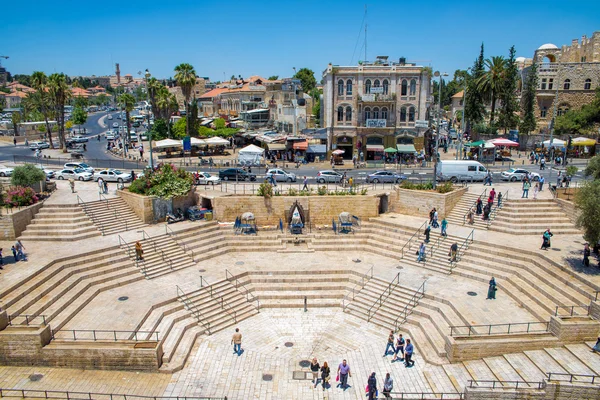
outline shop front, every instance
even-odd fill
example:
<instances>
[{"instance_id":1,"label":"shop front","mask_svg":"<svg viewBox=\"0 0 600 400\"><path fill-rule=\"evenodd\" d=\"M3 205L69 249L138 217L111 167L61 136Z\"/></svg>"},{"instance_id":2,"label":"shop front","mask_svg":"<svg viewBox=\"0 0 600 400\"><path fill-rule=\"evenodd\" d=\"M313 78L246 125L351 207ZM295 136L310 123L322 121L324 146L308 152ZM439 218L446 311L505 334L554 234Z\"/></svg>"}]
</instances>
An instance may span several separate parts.
<instances>
[{"instance_id":1,"label":"shop front","mask_svg":"<svg viewBox=\"0 0 600 400\"><path fill-rule=\"evenodd\" d=\"M336 138L336 149L342 150L345 152L340 156L344 159L347 160L351 160L353 156L354 145L353 142L353 138L349 136L341 136Z\"/></svg>"},{"instance_id":2,"label":"shop front","mask_svg":"<svg viewBox=\"0 0 600 400\"><path fill-rule=\"evenodd\" d=\"M385 155L384 150L384 138L380 136L368 136L366 139L366 160L372 160L374 161L383 160Z\"/></svg>"}]
</instances>

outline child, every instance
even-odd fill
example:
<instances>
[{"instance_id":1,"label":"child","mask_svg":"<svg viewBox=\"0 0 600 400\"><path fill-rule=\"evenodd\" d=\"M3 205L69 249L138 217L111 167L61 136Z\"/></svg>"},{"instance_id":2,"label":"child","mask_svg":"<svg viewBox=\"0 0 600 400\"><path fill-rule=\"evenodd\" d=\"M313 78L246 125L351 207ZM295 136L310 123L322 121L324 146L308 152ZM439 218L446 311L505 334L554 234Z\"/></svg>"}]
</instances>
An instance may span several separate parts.
<instances>
[{"instance_id":1,"label":"child","mask_svg":"<svg viewBox=\"0 0 600 400\"><path fill-rule=\"evenodd\" d=\"M19 261L16 248L13 245L11 248L11 252L12 251L15 262L18 262Z\"/></svg>"}]
</instances>

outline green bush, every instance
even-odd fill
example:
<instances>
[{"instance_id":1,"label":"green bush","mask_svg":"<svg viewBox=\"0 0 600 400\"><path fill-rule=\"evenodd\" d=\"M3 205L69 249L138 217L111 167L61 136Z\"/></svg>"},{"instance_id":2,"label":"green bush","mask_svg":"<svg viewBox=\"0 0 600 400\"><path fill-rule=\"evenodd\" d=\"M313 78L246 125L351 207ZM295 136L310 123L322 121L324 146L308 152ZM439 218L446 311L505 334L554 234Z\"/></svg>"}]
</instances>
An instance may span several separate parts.
<instances>
[{"instance_id":1,"label":"green bush","mask_svg":"<svg viewBox=\"0 0 600 400\"><path fill-rule=\"evenodd\" d=\"M574 176L578 171L578 167L574 166L567 166L566 171L566 175L570 177Z\"/></svg>"},{"instance_id":2,"label":"green bush","mask_svg":"<svg viewBox=\"0 0 600 400\"><path fill-rule=\"evenodd\" d=\"M450 182L444 182L446 183L439 184L437 185L436 190L437 192L442 194L452 192L454 189L453 184Z\"/></svg>"},{"instance_id":3,"label":"green bush","mask_svg":"<svg viewBox=\"0 0 600 400\"><path fill-rule=\"evenodd\" d=\"M321 196L326 195L327 195L327 191L328 193L326 186L321 186L317 188L317 194Z\"/></svg>"},{"instance_id":4,"label":"green bush","mask_svg":"<svg viewBox=\"0 0 600 400\"><path fill-rule=\"evenodd\" d=\"M401 183L400 187L404 189L413 190L433 190L433 182L418 183L414 183L410 181L406 180L405 180Z\"/></svg>"},{"instance_id":5,"label":"green bush","mask_svg":"<svg viewBox=\"0 0 600 400\"><path fill-rule=\"evenodd\" d=\"M28 206L37 203L38 199L34 190L29 187L25 187L19 186L17 187L13 187L8 190L6 196L6 204L13 207L24 206Z\"/></svg>"},{"instance_id":6,"label":"green bush","mask_svg":"<svg viewBox=\"0 0 600 400\"><path fill-rule=\"evenodd\" d=\"M257 195L266 198L271 198L273 195L273 187L270 183L266 182L264 182L259 185L259 187L257 191Z\"/></svg>"},{"instance_id":7,"label":"green bush","mask_svg":"<svg viewBox=\"0 0 600 400\"><path fill-rule=\"evenodd\" d=\"M364 196L365 195L367 194L368 189L364 188L366 189L362 189L360 194Z\"/></svg>"},{"instance_id":8,"label":"green bush","mask_svg":"<svg viewBox=\"0 0 600 400\"><path fill-rule=\"evenodd\" d=\"M191 190L193 186L193 176L185 170L177 168L170 164L161 164L153 171L147 170L144 176L135 180L129 187L130 192L144 195L155 196L168 199L168 198L187 195Z\"/></svg>"},{"instance_id":9,"label":"green bush","mask_svg":"<svg viewBox=\"0 0 600 400\"><path fill-rule=\"evenodd\" d=\"M291 196L297 196L298 194L298 190L295 189L290 187L288 190L288 195Z\"/></svg>"},{"instance_id":10,"label":"green bush","mask_svg":"<svg viewBox=\"0 0 600 400\"><path fill-rule=\"evenodd\" d=\"M46 174L39 168L32 164L26 164L24 165L15 167L13 173L11 177L11 184L14 186L30 186L38 182L46 180Z\"/></svg>"}]
</instances>

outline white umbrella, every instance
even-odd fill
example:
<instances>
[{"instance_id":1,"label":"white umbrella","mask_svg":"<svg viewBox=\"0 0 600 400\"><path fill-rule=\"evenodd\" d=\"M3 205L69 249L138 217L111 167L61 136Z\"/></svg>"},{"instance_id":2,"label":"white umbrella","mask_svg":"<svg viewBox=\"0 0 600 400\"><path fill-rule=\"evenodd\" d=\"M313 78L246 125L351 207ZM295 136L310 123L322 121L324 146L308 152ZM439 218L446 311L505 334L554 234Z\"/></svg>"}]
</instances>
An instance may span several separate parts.
<instances>
[{"instance_id":1,"label":"white umbrella","mask_svg":"<svg viewBox=\"0 0 600 400\"><path fill-rule=\"evenodd\" d=\"M205 139L205 143L209 145L228 145L229 143L229 141L225 139L218 137L210 137L212 138Z\"/></svg>"},{"instance_id":2,"label":"white umbrella","mask_svg":"<svg viewBox=\"0 0 600 400\"><path fill-rule=\"evenodd\" d=\"M566 146L566 142L562 140L558 139L554 139L553 138L552 147L564 147ZM546 147L550 147L550 140L547 140L543 142L543 145Z\"/></svg>"},{"instance_id":3,"label":"white umbrella","mask_svg":"<svg viewBox=\"0 0 600 400\"><path fill-rule=\"evenodd\" d=\"M202 139L194 137L191 137L190 141L191 143L191 145L205 145L206 143L206 141Z\"/></svg>"},{"instance_id":4,"label":"white umbrella","mask_svg":"<svg viewBox=\"0 0 600 400\"><path fill-rule=\"evenodd\" d=\"M159 148L178 147L182 147L182 143L180 140L168 139L163 139L165 140L156 141L155 143L155 147Z\"/></svg>"},{"instance_id":5,"label":"white umbrella","mask_svg":"<svg viewBox=\"0 0 600 400\"><path fill-rule=\"evenodd\" d=\"M341 149L337 149L337 150L332 151L332 154L339 155L344 154L345 151Z\"/></svg>"}]
</instances>

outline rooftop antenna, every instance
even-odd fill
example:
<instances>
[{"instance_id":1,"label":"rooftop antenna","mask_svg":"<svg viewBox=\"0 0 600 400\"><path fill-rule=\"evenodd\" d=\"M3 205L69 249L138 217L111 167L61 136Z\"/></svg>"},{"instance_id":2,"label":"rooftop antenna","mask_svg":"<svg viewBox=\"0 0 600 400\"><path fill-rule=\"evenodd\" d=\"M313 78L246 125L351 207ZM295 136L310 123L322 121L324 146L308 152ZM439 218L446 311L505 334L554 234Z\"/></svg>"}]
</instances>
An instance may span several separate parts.
<instances>
[{"instance_id":1,"label":"rooftop antenna","mask_svg":"<svg viewBox=\"0 0 600 400\"><path fill-rule=\"evenodd\" d=\"M367 23L367 4L365 4L365 56L364 58L366 62L367 60Z\"/></svg>"}]
</instances>

